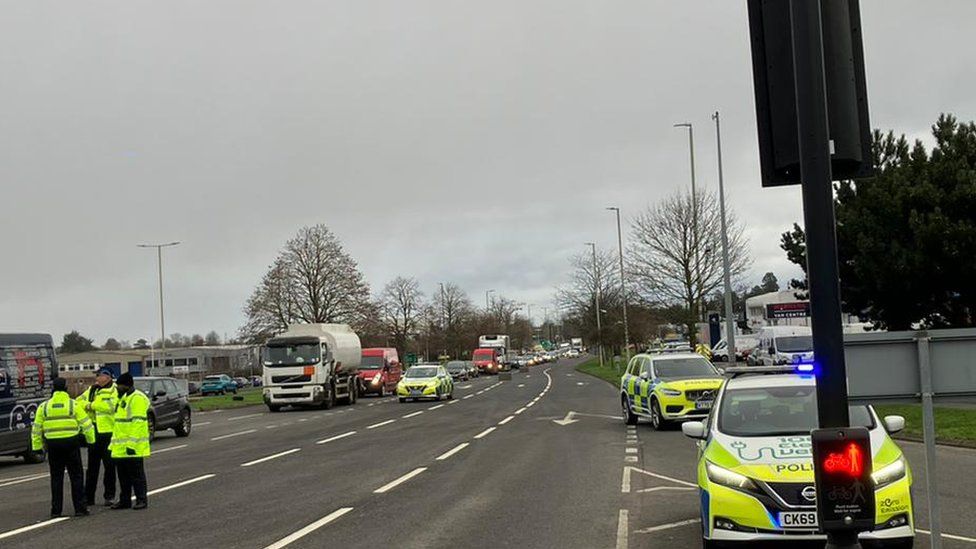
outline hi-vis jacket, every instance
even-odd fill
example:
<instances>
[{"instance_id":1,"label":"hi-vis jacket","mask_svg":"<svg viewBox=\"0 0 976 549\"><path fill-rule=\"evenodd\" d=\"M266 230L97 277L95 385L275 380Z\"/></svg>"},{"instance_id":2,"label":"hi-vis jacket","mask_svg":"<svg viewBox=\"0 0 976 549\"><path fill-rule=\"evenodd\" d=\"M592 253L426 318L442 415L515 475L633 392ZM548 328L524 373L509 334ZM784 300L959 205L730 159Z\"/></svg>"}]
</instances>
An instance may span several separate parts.
<instances>
[{"instance_id":1,"label":"hi-vis jacket","mask_svg":"<svg viewBox=\"0 0 976 549\"><path fill-rule=\"evenodd\" d=\"M77 405L65 391L56 391L51 398L38 407L32 427L32 450L37 451L44 449L44 440L51 440L68 439L82 434L89 444L95 443L95 435L94 428L90 419L82 407Z\"/></svg>"},{"instance_id":2,"label":"hi-vis jacket","mask_svg":"<svg viewBox=\"0 0 976 549\"><path fill-rule=\"evenodd\" d=\"M84 409L86 405L91 404L91 409L88 413L89 417L94 421L96 430L98 434L109 434L113 432L114 422L114 417L119 398L117 388L114 384L109 387L95 389L93 397L89 402L89 397L92 393L91 389L83 391L77 398L76 402Z\"/></svg>"},{"instance_id":3,"label":"hi-vis jacket","mask_svg":"<svg viewBox=\"0 0 976 549\"><path fill-rule=\"evenodd\" d=\"M113 434L110 445L112 458L127 458L148 457L150 453L150 437L148 425L148 415L150 408L150 400L145 394L138 390L121 396L115 413Z\"/></svg>"}]
</instances>

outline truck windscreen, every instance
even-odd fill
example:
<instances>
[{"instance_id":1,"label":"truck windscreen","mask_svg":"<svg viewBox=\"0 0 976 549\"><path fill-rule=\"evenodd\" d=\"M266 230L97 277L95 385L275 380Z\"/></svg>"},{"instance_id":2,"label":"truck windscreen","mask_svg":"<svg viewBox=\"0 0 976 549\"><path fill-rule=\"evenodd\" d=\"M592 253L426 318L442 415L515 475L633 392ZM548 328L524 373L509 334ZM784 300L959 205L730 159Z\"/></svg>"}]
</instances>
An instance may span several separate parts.
<instances>
[{"instance_id":1,"label":"truck windscreen","mask_svg":"<svg viewBox=\"0 0 976 549\"><path fill-rule=\"evenodd\" d=\"M292 366L299 365L314 364L319 361L320 353L318 344L295 344L293 345L278 345L266 347L264 353L264 365L273 367L276 366Z\"/></svg>"},{"instance_id":2,"label":"truck windscreen","mask_svg":"<svg viewBox=\"0 0 976 549\"><path fill-rule=\"evenodd\" d=\"M385 362L383 357L377 356L363 356L361 360L360 369L365 370L377 370L383 368Z\"/></svg>"}]
</instances>

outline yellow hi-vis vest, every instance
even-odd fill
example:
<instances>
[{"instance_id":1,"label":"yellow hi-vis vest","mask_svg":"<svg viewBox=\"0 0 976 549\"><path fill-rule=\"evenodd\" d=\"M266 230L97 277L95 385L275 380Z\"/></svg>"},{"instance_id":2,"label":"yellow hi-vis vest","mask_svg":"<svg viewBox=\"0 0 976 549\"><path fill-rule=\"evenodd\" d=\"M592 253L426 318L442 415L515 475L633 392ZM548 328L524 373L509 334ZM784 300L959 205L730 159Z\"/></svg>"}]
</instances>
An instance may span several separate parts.
<instances>
[{"instance_id":1,"label":"yellow hi-vis vest","mask_svg":"<svg viewBox=\"0 0 976 549\"><path fill-rule=\"evenodd\" d=\"M131 394L121 395L115 412L113 434L110 445L112 458L127 458L148 457L150 453L150 437L148 425L148 416L150 409L150 400L145 394L138 390L134 390Z\"/></svg>"},{"instance_id":2,"label":"yellow hi-vis vest","mask_svg":"<svg viewBox=\"0 0 976 549\"><path fill-rule=\"evenodd\" d=\"M89 417L94 421L97 433L102 434L107 434L112 433L114 425L114 417L119 398L117 388L114 384L109 387L103 388L96 388L93 399L89 402L90 389L84 391L76 398L76 402L84 409L86 405L91 404L91 409L88 413Z\"/></svg>"},{"instance_id":3,"label":"yellow hi-vis vest","mask_svg":"<svg viewBox=\"0 0 976 549\"><path fill-rule=\"evenodd\" d=\"M67 439L83 434L88 443L94 443L95 439L94 427L86 412L71 399L67 392L61 391L56 391L49 400L40 405L35 415L32 427L32 450L37 451L43 449L45 440Z\"/></svg>"}]
</instances>

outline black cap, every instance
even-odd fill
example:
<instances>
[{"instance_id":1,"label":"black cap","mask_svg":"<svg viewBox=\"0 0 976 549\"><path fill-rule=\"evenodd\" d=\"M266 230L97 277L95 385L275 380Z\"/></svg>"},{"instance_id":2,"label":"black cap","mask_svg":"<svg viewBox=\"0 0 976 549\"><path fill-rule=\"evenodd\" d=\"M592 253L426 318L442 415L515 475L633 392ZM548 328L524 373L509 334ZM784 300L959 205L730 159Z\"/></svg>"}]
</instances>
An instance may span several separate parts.
<instances>
[{"instance_id":1,"label":"black cap","mask_svg":"<svg viewBox=\"0 0 976 549\"><path fill-rule=\"evenodd\" d=\"M53 381L53 390L58 391L66 391L67 387L67 380L64 378L55 378Z\"/></svg>"},{"instance_id":2,"label":"black cap","mask_svg":"<svg viewBox=\"0 0 976 549\"><path fill-rule=\"evenodd\" d=\"M129 373L124 373L120 375L116 381L117 384L132 387L134 384L133 376Z\"/></svg>"}]
</instances>

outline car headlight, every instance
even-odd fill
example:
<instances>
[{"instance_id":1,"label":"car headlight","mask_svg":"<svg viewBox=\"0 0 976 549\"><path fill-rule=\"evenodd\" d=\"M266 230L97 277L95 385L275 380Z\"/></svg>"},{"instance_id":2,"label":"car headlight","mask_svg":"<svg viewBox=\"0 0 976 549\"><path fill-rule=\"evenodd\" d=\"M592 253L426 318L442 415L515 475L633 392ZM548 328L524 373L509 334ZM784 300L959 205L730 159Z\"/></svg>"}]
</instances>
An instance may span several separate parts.
<instances>
[{"instance_id":1,"label":"car headlight","mask_svg":"<svg viewBox=\"0 0 976 549\"><path fill-rule=\"evenodd\" d=\"M373 384L376 384L380 382L381 378L382 377L380 373L378 373L373 376L372 381Z\"/></svg>"},{"instance_id":2,"label":"car headlight","mask_svg":"<svg viewBox=\"0 0 976 549\"><path fill-rule=\"evenodd\" d=\"M666 388L662 388L661 391L662 395L670 396L674 397L682 395L682 391L673 389Z\"/></svg>"},{"instance_id":3,"label":"car headlight","mask_svg":"<svg viewBox=\"0 0 976 549\"><path fill-rule=\"evenodd\" d=\"M710 481L725 486L749 492L759 492L758 488L752 480L745 476L716 465L710 462L706 462L706 469L707 475Z\"/></svg>"},{"instance_id":4,"label":"car headlight","mask_svg":"<svg viewBox=\"0 0 976 549\"><path fill-rule=\"evenodd\" d=\"M883 467L872 473L872 478L874 481L876 489L890 484L903 478L906 474L906 465L903 455L889 465Z\"/></svg>"}]
</instances>

